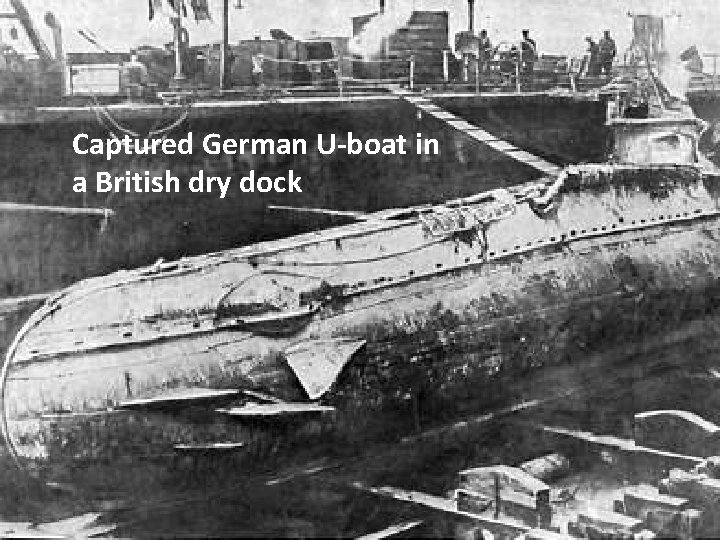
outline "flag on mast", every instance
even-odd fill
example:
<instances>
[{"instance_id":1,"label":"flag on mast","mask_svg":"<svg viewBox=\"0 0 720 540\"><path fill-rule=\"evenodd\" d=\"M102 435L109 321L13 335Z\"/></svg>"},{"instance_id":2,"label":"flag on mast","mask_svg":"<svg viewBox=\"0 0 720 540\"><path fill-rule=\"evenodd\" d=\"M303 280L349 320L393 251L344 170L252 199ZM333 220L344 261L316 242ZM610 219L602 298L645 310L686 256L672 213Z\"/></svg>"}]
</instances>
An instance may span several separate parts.
<instances>
[{"instance_id":1,"label":"flag on mast","mask_svg":"<svg viewBox=\"0 0 720 540\"><path fill-rule=\"evenodd\" d=\"M195 15L196 22L200 22L202 20L212 20L210 11L208 3L208 0L191 0L191 7Z\"/></svg>"},{"instance_id":2,"label":"flag on mast","mask_svg":"<svg viewBox=\"0 0 720 540\"><path fill-rule=\"evenodd\" d=\"M151 21L158 15L162 15L169 18L188 18L188 8L185 0L148 0L149 18ZM190 0L190 6L194 13L195 18L197 22L204 20L211 20L211 16L209 7L208 0Z\"/></svg>"},{"instance_id":3,"label":"flag on mast","mask_svg":"<svg viewBox=\"0 0 720 540\"><path fill-rule=\"evenodd\" d=\"M179 0L148 0L149 4L149 19L153 20L157 14L169 18L176 18L180 16L179 3L178 5Z\"/></svg>"},{"instance_id":4,"label":"flag on mast","mask_svg":"<svg viewBox=\"0 0 720 540\"><path fill-rule=\"evenodd\" d=\"M188 16L187 8L185 4L185 0L167 0L170 7L173 11L175 17L187 18Z\"/></svg>"},{"instance_id":5,"label":"flag on mast","mask_svg":"<svg viewBox=\"0 0 720 540\"><path fill-rule=\"evenodd\" d=\"M150 22L154 19L156 12L160 12L162 9L162 0L148 0L149 18Z\"/></svg>"}]
</instances>

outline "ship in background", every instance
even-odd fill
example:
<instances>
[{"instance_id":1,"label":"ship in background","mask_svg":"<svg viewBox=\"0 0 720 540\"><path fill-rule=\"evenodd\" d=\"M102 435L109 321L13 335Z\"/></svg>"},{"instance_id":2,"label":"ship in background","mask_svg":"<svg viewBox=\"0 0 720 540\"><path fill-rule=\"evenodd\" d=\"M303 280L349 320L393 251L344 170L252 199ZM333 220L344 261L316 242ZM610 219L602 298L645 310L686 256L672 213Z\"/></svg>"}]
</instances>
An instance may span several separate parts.
<instances>
[{"instance_id":1,"label":"ship in background","mask_svg":"<svg viewBox=\"0 0 720 540\"><path fill-rule=\"evenodd\" d=\"M540 56L534 81L521 81L501 50L492 77L480 85L467 54L458 59L451 54L447 13L415 11L407 21L383 36L381 49L363 53L352 43L385 14L385 1L377 12L354 20L354 36L297 40L277 29L272 40L251 39L229 44L225 17L223 43L190 47L183 27L176 23L175 42L161 49L146 47L136 51L148 70L149 84L137 84L123 67L131 55L113 53L65 54L59 21L50 14L43 21L54 31L53 51L43 43L21 0L9 0L12 11L3 18L18 21L35 49L34 57L24 57L9 47L4 53L0 135L5 142L0 146L0 304L5 337L11 335L26 311L58 289L86 277L280 237L349 222L356 213L436 203L541 177L549 167L603 160L607 147L606 106L618 90L598 91L607 81L576 77L567 58ZM417 132L441 142L439 156L322 156L313 146L305 156L238 155L213 157L198 153L190 156L117 157L109 162L97 156L76 156L71 141L78 132L102 139L120 135L183 137L190 130L198 141L206 134L217 133L224 138L297 138L315 142L318 133L352 133L359 138L414 138ZM92 180L99 170L118 177L134 171L160 176L167 170L185 181L202 169L207 175L240 178L252 170L271 177L284 176L291 169L304 178L302 194L246 194L232 188L223 200L217 194L73 193L72 186L76 175ZM263 57L263 87L253 83L253 60ZM460 40L472 43L474 2L468 2L469 27ZM432 91L423 98L406 93L425 89Z\"/></svg>"},{"instance_id":2,"label":"ship in background","mask_svg":"<svg viewBox=\"0 0 720 540\"><path fill-rule=\"evenodd\" d=\"M22 468L46 481L74 484L95 493L146 493L173 482L175 456L226 456L225 475L237 471L245 476L319 458L333 443L344 449L377 439L393 441L412 430L408 401L430 422L485 411L490 403L505 404L565 393L572 384L591 385L610 370L631 362L633 376L641 378L646 366L632 351L703 337L715 327L702 322L715 315L718 297L720 208L717 197L720 174L698 151L698 139L706 124L655 84L647 118L638 118L637 100L648 93L617 93L609 124L615 135L610 162L553 169L537 180L439 204L356 214L353 224L84 280L57 294L26 320L10 347L1 374L2 428L7 450Z\"/></svg>"},{"instance_id":3,"label":"ship in background","mask_svg":"<svg viewBox=\"0 0 720 540\"><path fill-rule=\"evenodd\" d=\"M224 454L246 475L306 462L326 454L317 434L347 449L366 439L398 437L412 429L412 414L435 421L487 410L489 405L564 393L572 382L591 381L633 359L634 350L702 337L713 329L696 323L717 307L718 176L697 149L705 124L665 90L646 57L645 77L626 77L598 94L516 92L517 80L501 95L443 92L428 96L368 79L353 88L341 78L302 97L254 88L222 92L192 87L193 72L183 65L184 84L174 80L178 65L172 64L164 98L178 103L141 101L134 85L122 85L119 65L69 68L118 74L116 91L86 96L90 103L60 103L4 109L5 151L2 217L3 273L7 297L29 296L3 320L2 425L8 452L22 467L48 481L78 483L94 494L121 488L138 495L166 482L177 457ZM78 129L98 138L111 133L221 133L231 137L312 138L329 127L361 137L410 136L419 131L441 139L445 153L439 160L395 157L326 160L317 154L281 161L260 156L254 161L194 156L113 163L119 175L128 169L237 175L254 168L270 175L295 168L313 180L303 197L290 200L242 196L118 194L108 198L71 196L70 179L109 167L104 160L77 159L69 143ZM285 38L275 43L249 42L237 48L303 57L312 49L306 43ZM406 60L405 37L388 45L397 58L351 58L352 68ZM302 78L323 77L324 58L303 61ZM248 65L237 58L217 78L248 76ZM445 53L428 65L444 78L450 62ZM420 14L408 24L430 26L444 16ZM83 279L46 299L40 293ZM45 58L51 73L63 55ZM228 52L220 49L218 66L228 65ZM605 146L605 129L614 131L612 147ZM281 238L287 233L316 228L323 230ZM214 73L210 61L197 77ZM326 55L326 44L311 50ZM22 160L10 148L23 148Z\"/></svg>"},{"instance_id":4,"label":"ship in background","mask_svg":"<svg viewBox=\"0 0 720 540\"><path fill-rule=\"evenodd\" d=\"M226 248L344 222L343 211L369 211L444 201L500 186L514 185L543 174L526 159L518 159L520 148L555 164L600 160L606 137L604 104L593 96L534 94L486 96L446 93L433 98L433 103L484 129L485 141L422 109L388 88L388 81L370 81L347 74L339 77L332 40L299 41L277 32L275 40L250 40L232 44L186 47L186 35L178 24L175 43L162 50L142 48L137 55L145 59L151 81L144 90L124 76L123 65L130 56L105 53L78 55L64 54L61 27L50 14L45 21L55 32L54 52L43 44L21 0L11 0L12 14L35 46L35 58L5 51L3 107L0 111L0 136L4 138L0 160L0 293L9 306L33 300L81 278L149 263ZM207 133L218 133L224 138L300 138L315 142L318 133L351 133L360 138L415 137L416 132L440 140L440 156L322 156L312 147L306 156L249 155L213 157L205 155L117 158L112 161L74 154L71 141L78 132L101 139L128 134L181 137L192 131L198 141ZM254 170L270 177L284 176L291 168L303 177L303 194L283 195L244 194L234 189L221 201L216 194L73 194L72 185L76 175L92 179L99 170L119 176L133 170L161 176L168 169L185 181L201 169L212 175L239 178ZM265 56L264 91L246 85L252 76L252 54ZM272 211L272 205L336 210L338 214ZM433 28L437 44L447 49L447 25ZM351 70L370 63L372 59L352 58L345 62ZM487 141L504 141L517 149L514 158L500 142L488 146Z\"/></svg>"}]
</instances>

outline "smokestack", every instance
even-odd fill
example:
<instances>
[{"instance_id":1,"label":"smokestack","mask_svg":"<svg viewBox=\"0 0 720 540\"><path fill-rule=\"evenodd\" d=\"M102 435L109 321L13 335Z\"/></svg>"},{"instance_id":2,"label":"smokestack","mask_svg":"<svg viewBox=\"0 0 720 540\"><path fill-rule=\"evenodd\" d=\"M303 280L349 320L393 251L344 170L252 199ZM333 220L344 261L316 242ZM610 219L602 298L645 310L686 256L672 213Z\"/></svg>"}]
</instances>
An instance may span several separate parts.
<instances>
[{"instance_id":1,"label":"smokestack","mask_svg":"<svg viewBox=\"0 0 720 540\"><path fill-rule=\"evenodd\" d=\"M469 25L468 29L470 33L474 32L474 30L475 0L468 0L468 15Z\"/></svg>"},{"instance_id":2,"label":"smokestack","mask_svg":"<svg viewBox=\"0 0 720 540\"><path fill-rule=\"evenodd\" d=\"M380 0L380 4L379 9L380 14L382 14L385 12L385 8L386 0Z\"/></svg>"}]
</instances>

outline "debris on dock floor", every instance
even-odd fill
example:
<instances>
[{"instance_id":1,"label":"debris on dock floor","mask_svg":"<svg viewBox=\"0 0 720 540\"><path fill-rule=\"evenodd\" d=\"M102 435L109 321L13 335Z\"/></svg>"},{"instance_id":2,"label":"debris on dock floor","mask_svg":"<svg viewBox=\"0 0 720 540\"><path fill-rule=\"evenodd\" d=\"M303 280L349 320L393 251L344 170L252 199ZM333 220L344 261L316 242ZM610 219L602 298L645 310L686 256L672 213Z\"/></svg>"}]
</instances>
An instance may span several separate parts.
<instances>
[{"instance_id":1,"label":"debris on dock floor","mask_svg":"<svg viewBox=\"0 0 720 540\"><path fill-rule=\"evenodd\" d=\"M410 531L424 523L420 520L405 522L393 525L381 531L359 537L358 540L383 540L387 538L391 538L400 534Z\"/></svg>"},{"instance_id":2,"label":"debris on dock floor","mask_svg":"<svg viewBox=\"0 0 720 540\"><path fill-rule=\"evenodd\" d=\"M712 425L700 417L683 411L670 414L641 413L634 416L636 440L563 428L540 427L542 433L562 443L564 449L572 451L573 444L581 446L582 465L558 452L542 455L513 467L502 464L481 466L462 470L457 475L456 488L445 497L392 486L376 487L354 482L355 489L417 508L417 517L427 521L438 520L453 524L455 538L482 538L489 532L496 538L550 539L557 538L637 538L676 537L681 538L716 537L720 531L720 457L705 457L676 454L669 450L714 439L714 429L707 429ZM679 438L692 432L698 435L691 440L680 441L668 436L667 422L675 426L679 417L687 424L687 429L677 431ZM666 434L662 437L649 437L647 418L653 418L653 429ZM640 446L638 440L653 446Z\"/></svg>"},{"instance_id":3,"label":"debris on dock floor","mask_svg":"<svg viewBox=\"0 0 720 540\"><path fill-rule=\"evenodd\" d=\"M116 529L116 525L107 525L98 523L101 517L100 513L90 513L83 515L51 523L33 524L29 522L17 523L0 522L0 537L5 538L27 538L50 539L86 539L103 537L111 533Z\"/></svg>"},{"instance_id":4,"label":"debris on dock floor","mask_svg":"<svg viewBox=\"0 0 720 540\"><path fill-rule=\"evenodd\" d=\"M283 403L261 404L249 403L241 407L235 407L223 409L217 409L219 413L235 417L255 418L262 417L276 417L319 414L335 412L335 408L330 406L325 406L313 403Z\"/></svg>"}]
</instances>

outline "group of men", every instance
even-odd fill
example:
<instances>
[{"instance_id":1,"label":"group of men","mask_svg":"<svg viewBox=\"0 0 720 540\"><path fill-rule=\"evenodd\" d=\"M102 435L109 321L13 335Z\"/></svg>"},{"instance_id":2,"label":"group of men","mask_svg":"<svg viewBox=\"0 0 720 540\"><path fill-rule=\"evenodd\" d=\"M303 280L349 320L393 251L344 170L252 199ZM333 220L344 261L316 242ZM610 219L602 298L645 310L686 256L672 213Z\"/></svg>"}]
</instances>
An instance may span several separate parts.
<instances>
[{"instance_id":1,"label":"group of men","mask_svg":"<svg viewBox=\"0 0 720 540\"><path fill-rule=\"evenodd\" d=\"M585 37L588 44L588 55L586 59L584 70L586 75L591 76L610 75L614 59L617 55L616 45L608 30L605 30L602 39L596 43L591 36ZM514 45L511 50L511 56L519 62L523 73L531 73L538 58L537 44L530 36L529 30L523 30L519 49ZM479 37L479 60L483 68L492 57L494 51L486 30L481 30Z\"/></svg>"},{"instance_id":2,"label":"group of men","mask_svg":"<svg viewBox=\"0 0 720 540\"><path fill-rule=\"evenodd\" d=\"M602 75L610 76L613 62L617 54L616 44L610 35L610 32L606 30L602 39L597 44L590 35L585 38L588 44L586 62L584 71L587 76L596 77Z\"/></svg>"},{"instance_id":3,"label":"group of men","mask_svg":"<svg viewBox=\"0 0 720 540\"><path fill-rule=\"evenodd\" d=\"M538 57L536 42L529 36L529 30L523 30L522 33L523 38L520 44L520 49L515 46L512 47L511 54L520 64L523 71L531 71ZM492 59L495 51L485 29L480 31L478 42L479 50L478 59L481 66L481 71L484 71L488 61Z\"/></svg>"}]
</instances>

